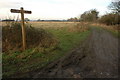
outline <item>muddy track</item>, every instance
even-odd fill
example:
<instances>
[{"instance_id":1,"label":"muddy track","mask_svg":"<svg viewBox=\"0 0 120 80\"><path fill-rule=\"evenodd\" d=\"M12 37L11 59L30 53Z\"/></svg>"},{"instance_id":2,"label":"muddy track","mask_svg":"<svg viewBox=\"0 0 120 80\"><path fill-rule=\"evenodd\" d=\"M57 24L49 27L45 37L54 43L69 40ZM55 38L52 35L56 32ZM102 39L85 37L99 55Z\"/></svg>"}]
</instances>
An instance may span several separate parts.
<instances>
[{"instance_id":1,"label":"muddy track","mask_svg":"<svg viewBox=\"0 0 120 80\"><path fill-rule=\"evenodd\" d=\"M81 45L76 49L73 50L65 56L58 60L53 62L44 68L42 69L32 77L35 78L54 78L117 78L118 76L118 39L114 37L108 32L104 30L95 28L92 28L92 32L89 38Z\"/></svg>"}]
</instances>

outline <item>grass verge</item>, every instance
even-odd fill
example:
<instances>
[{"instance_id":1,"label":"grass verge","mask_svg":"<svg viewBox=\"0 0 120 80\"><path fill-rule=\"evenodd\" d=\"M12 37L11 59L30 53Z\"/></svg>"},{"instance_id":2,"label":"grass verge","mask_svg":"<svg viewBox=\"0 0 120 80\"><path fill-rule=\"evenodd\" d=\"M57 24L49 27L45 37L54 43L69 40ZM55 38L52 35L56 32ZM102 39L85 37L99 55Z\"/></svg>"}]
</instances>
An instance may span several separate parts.
<instances>
[{"instance_id":1,"label":"grass verge","mask_svg":"<svg viewBox=\"0 0 120 80\"><path fill-rule=\"evenodd\" d=\"M113 35L114 36L120 38L120 30L118 30L118 27L120 26L108 26L104 25L100 24L102 25L98 24L100 25L92 25L95 26L97 28L106 30L107 31Z\"/></svg>"}]
</instances>

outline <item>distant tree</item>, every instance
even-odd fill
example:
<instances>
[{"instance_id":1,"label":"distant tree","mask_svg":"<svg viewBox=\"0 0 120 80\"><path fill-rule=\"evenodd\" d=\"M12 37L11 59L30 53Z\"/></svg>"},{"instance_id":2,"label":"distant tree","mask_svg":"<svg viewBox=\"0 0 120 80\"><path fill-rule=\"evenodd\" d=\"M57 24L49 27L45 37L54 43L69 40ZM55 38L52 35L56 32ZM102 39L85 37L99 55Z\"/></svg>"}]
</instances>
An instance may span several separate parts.
<instances>
[{"instance_id":1,"label":"distant tree","mask_svg":"<svg viewBox=\"0 0 120 80\"><path fill-rule=\"evenodd\" d=\"M24 21L30 21L30 19L26 18L25 17Z\"/></svg>"},{"instance_id":2,"label":"distant tree","mask_svg":"<svg viewBox=\"0 0 120 80\"><path fill-rule=\"evenodd\" d=\"M98 14L99 12L95 9L91 9L93 10L86 11L82 14L80 19L83 21L88 21L89 22L96 21L98 18Z\"/></svg>"},{"instance_id":3,"label":"distant tree","mask_svg":"<svg viewBox=\"0 0 120 80\"><path fill-rule=\"evenodd\" d=\"M66 21L71 21L75 22L80 21L75 17L73 18L71 18Z\"/></svg>"},{"instance_id":4,"label":"distant tree","mask_svg":"<svg viewBox=\"0 0 120 80\"><path fill-rule=\"evenodd\" d=\"M119 13L120 15L120 0L114 0L116 1L112 2L111 3L108 7L109 9L116 13Z\"/></svg>"},{"instance_id":5,"label":"distant tree","mask_svg":"<svg viewBox=\"0 0 120 80\"><path fill-rule=\"evenodd\" d=\"M98 19L98 14L99 12L95 9L91 10L91 12L92 20L95 21Z\"/></svg>"},{"instance_id":6,"label":"distant tree","mask_svg":"<svg viewBox=\"0 0 120 80\"><path fill-rule=\"evenodd\" d=\"M41 21L39 18L37 21Z\"/></svg>"}]
</instances>

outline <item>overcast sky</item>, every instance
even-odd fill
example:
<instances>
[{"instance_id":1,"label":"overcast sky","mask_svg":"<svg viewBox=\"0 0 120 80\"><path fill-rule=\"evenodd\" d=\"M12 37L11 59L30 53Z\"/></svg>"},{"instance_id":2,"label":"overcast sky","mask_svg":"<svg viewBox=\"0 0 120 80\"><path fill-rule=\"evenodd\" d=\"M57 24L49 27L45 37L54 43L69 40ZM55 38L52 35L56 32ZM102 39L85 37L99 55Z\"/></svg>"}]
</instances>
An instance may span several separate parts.
<instances>
[{"instance_id":1,"label":"overcast sky","mask_svg":"<svg viewBox=\"0 0 120 80\"><path fill-rule=\"evenodd\" d=\"M20 9L20 7L24 7L25 10L31 10L32 12L32 14L25 14L25 18L28 17L26 18L33 19L62 19L60 20L65 19L67 19L72 17L76 17L83 13L84 12L91 9L97 9L100 13L98 14L102 15L106 13L107 12L108 12L107 6L111 3L111 0L0 0L0 19L4 19L9 17L13 18L17 18L18 15L20 19L20 14L18 13L12 13L11 14L10 9Z\"/></svg>"}]
</instances>

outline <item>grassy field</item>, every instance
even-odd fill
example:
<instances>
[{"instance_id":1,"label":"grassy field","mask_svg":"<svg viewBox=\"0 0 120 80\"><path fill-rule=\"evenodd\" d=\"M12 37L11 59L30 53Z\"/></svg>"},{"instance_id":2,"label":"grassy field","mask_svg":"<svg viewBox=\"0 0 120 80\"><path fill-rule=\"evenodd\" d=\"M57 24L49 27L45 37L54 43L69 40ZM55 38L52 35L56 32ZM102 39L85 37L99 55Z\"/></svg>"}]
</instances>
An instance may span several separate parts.
<instances>
[{"instance_id":1,"label":"grassy field","mask_svg":"<svg viewBox=\"0 0 120 80\"><path fill-rule=\"evenodd\" d=\"M30 23L33 27L40 28L40 27L43 28L57 28L68 27L77 25L79 22L27 22Z\"/></svg>"},{"instance_id":2,"label":"grassy field","mask_svg":"<svg viewBox=\"0 0 120 80\"><path fill-rule=\"evenodd\" d=\"M52 33L54 37L58 40L58 44L56 48L54 49L50 49L48 48L43 50L41 49L39 50L35 48L27 49L27 50L23 52L19 52L9 53L3 53L3 77L9 77L14 76L25 77L29 75L25 73L27 73L38 69L45 66L50 62L60 58L60 57L64 56L64 54L68 52L72 49L76 47L80 44L88 37L90 33L89 26L90 25L82 23L66 22L39 22L41 23L36 22L32 22L29 24L36 28L42 28L46 30L47 32Z\"/></svg>"}]
</instances>

